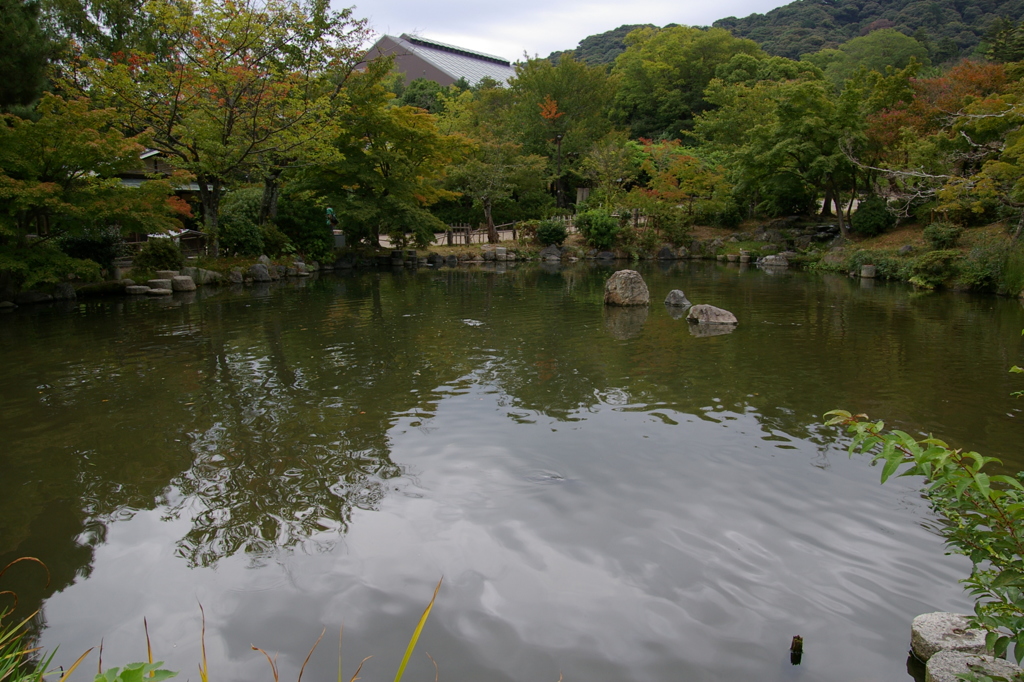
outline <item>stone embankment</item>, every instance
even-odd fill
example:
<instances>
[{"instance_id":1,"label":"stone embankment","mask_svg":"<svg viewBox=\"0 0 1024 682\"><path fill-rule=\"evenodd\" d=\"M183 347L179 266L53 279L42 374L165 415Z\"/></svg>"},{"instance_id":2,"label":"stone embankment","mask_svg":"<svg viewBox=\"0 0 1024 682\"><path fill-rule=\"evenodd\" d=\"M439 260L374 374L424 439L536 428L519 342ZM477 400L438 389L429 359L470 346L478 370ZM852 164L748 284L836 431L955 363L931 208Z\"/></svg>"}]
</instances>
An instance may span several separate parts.
<instances>
[{"instance_id":1,"label":"stone embankment","mask_svg":"<svg viewBox=\"0 0 1024 682\"><path fill-rule=\"evenodd\" d=\"M912 622L911 633L911 648L913 655L926 664L926 682L959 682L961 675L972 672L982 672L990 676L1013 679L1022 672L1021 668L1007 661L986 654L985 631L977 629L971 629L967 615L943 612L935 612L917 616Z\"/></svg>"}]
</instances>

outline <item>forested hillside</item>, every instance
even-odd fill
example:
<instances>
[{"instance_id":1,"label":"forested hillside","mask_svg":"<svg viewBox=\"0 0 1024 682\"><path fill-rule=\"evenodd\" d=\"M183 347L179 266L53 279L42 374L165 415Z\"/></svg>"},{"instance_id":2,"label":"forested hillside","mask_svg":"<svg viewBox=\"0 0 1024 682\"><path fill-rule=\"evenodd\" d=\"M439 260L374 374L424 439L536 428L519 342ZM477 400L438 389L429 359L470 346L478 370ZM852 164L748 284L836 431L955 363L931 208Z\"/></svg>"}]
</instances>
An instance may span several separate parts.
<instances>
[{"instance_id":1,"label":"forested hillside","mask_svg":"<svg viewBox=\"0 0 1024 682\"><path fill-rule=\"evenodd\" d=\"M626 35L637 28L650 27L650 24L623 25L615 29L599 34L589 36L580 41L576 49L554 52L547 58L555 62L561 55L570 54L577 60L592 66L613 63L618 55L624 51L626 46L624 40Z\"/></svg>"},{"instance_id":2,"label":"forested hillside","mask_svg":"<svg viewBox=\"0 0 1024 682\"><path fill-rule=\"evenodd\" d=\"M917 38L928 47L932 63L943 63L971 54L997 18L1002 17L1018 21L1024 13L1024 0L882 0L797 0L764 14L755 14L742 18L728 17L715 22L714 26L728 29L736 36L755 40L767 53L797 59L803 54L834 47L850 39L880 28L892 28Z\"/></svg>"}]
</instances>

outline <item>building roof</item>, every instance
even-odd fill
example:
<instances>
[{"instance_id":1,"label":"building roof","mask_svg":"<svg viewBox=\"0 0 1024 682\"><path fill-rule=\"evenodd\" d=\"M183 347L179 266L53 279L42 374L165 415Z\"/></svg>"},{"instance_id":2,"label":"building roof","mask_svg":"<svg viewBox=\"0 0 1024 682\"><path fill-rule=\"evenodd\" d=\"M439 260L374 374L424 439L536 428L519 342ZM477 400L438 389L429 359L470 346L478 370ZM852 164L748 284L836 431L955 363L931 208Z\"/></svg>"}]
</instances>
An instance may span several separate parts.
<instances>
[{"instance_id":1,"label":"building roof","mask_svg":"<svg viewBox=\"0 0 1024 682\"><path fill-rule=\"evenodd\" d=\"M504 58L406 34L399 37L383 36L369 52L376 50L382 54L397 54L403 52L427 62L451 78L453 82L464 77L470 85L475 85L485 78L490 78L500 83L507 83L515 74L515 70L509 61ZM395 45L387 45L389 40Z\"/></svg>"}]
</instances>

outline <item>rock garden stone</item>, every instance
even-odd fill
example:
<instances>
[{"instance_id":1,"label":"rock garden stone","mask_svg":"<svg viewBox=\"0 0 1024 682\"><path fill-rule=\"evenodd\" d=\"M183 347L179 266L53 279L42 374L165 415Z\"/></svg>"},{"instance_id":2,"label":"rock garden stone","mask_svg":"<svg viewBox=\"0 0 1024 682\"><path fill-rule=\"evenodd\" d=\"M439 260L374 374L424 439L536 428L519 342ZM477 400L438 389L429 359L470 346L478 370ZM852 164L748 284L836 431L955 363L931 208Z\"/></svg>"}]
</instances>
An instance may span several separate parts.
<instances>
[{"instance_id":1,"label":"rock garden stone","mask_svg":"<svg viewBox=\"0 0 1024 682\"><path fill-rule=\"evenodd\" d=\"M641 275L633 270L621 270L614 273L606 282L604 300L605 304L619 306L644 306L649 304L650 297L648 289Z\"/></svg>"},{"instance_id":2,"label":"rock garden stone","mask_svg":"<svg viewBox=\"0 0 1024 682\"><path fill-rule=\"evenodd\" d=\"M299 277L305 277L310 276L310 272L307 266L304 262L296 261L294 265L296 270Z\"/></svg>"},{"instance_id":3,"label":"rock garden stone","mask_svg":"<svg viewBox=\"0 0 1024 682\"><path fill-rule=\"evenodd\" d=\"M152 296L169 296L173 294L173 290L170 288L154 288L150 287L145 293Z\"/></svg>"},{"instance_id":4,"label":"rock garden stone","mask_svg":"<svg viewBox=\"0 0 1024 682\"><path fill-rule=\"evenodd\" d=\"M663 246L657 251L656 258L659 260L673 260L677 258L677 254L668 246Z\"/></svg>"},{"instance_id":5,"label":"rock garden stone","mask_svg":"<svg viewBox=\"0 0 1024 682\"><path fill-rule=\"evenodd\" d=\"M493 249L484 249L482 254L483 260L488 262L496 260L496 251Z\"/></svg>"},{"instance_id":6,"label":"rock garden stone","mask_svg":"<svg viewBox=\"0 0 1024 682\"><path fill-rule=\"evenodd\" d=\"M233 284L239 284L243 283L244 279L243 274L241 270L235 269L229 273L228 278L229 282Z\"/></svg>"},{"instance_id":7,"label":"rock garden stone","mask_svg":"<svg viewBox=\"0 0 1024 682\"><path fill-rule=\"evenodd\" d=\"M172 278L156 278L148 281L147 286L151 289L165 289L172 290Z\"/></svg>"},{"instance_id":8,"label":"rock garden stone","mask_svg":"<svg viewBox=\"0 0 1024 682\"><path fill-rule=\"evenodd\" d=\"M444 257L436 253L432 252L428 254L427 259L428 264L436 267L442 265L444 261Z\"/></svg>"},{"instance_id":9,"label":"rock garden stone","mask_svg":"<svg viewBox=\"0 0 1024 682\"><path fill-rule=\"evenodd\" d=\"M125 287L125 293L129 295L142 295L146 294L150 291L150 287L142 285L130 285Z\"/></svg>"},{"instance_id":10,"label":"rock garden stone","mask_svg":"<svg viewBox=\"0 0 1024 682\"><path fill-rule=\"evenodd\" d=\"M665 306L678 307L687 307L693 304L689 301L682 290L675 289L669 292L664 302Z\"/></svg>"},{"instance_id":11,"label":"rock garden stone","mask_svg":"<svg viewBox=\"0 0 1024 682\"><path fill-rule=\"evenodd\" d=\"M550 245L540 250L539 256L541 260L550 261L561 261L561 250L556 245Z\"/></svg>"},{"instance_id":12,"label":"rock garden stone","mask_svg":"<svg viewBox=\"0 0 1024 682\"><path fill-rule=\"evenodd\" d=\"M609 251L602 251L597 254L597 260L616 260L616 253Z\"/></svg>"},{"instance_id":13,"label":"rock garden stone","mask_svg":"<svg viewBox=\"0 0 1024 682\"><path fill-rule=\"evenodd\" d=\"M758 262L762 265L768 267L788 267L789 263L788 259L784 256L780 255L766 255Z\"/></svg>"},{"instance_id":14,"label":"rock garden stone","mask_svg":"<svg viewBox=\"0 0 1024 682\"><path fill-rule=\"evenodd\" d=\"M692 306L687 315L688 321L704 325L737 325L738 321L734 314L726 310L710 305L702 304Z\"/></svg>"},{"instance_id":15,"label":"rock garden stone","mask_svg":"<svg viewBox=\"0 0 1024 682\"><path fill-rule=\"evenodd\" d=\"M739 260L739 254L728 254L727 253L726 258L728 262L738 262Z\"/></svg>"},{"instance_id":16,"label":"rock garden stone","mask_svg":"<svg viewBox=\"0 0 1024 682\"><path fill-rule=\"evenodd\" d=\"M508 253L506 247L496 247L494 251L495 251L495 260L501 262L506 261Z\"/></svg>"},{"instance_id":17,"label":"rock garden stone","mask_svg":"<svg viewBox=\"0 0 1024 682\"><path fill-rule=\"evenodd\" d=\"M921 661L926 661L939 651L950 650L975 654L985 653L985 634L982 630L970 629L967 615L944 612L934 612L917 616L912 620L911 647L913 652Z\"/></svg>"},{"instance_id":18,"label":"rock garden stone","mask_svg":"<svg viewBox=\"0 0 1024 682\"><path fill-rule=\"evenodd\" d=\"M179 275L171 279L171 287L173 291L196 291L196 285L190 276Z\"/></svg>"},{"instance_id":19,"label":"rock garden stone","mask_svg":"<svg viewBox=\"0 0 1024 682\"><path fill-rule=\"evenodd\" d=\"M898 250L898 255L909 255L915 251L915 246L908 244L901 246Z\"/></svg>"},{"instance_id":20,"label":"rock garden stone","mask_svg":"<svg viewBox=\"0 0 1024 682\"><path fill-rule=\"evenodd\" d=\"M156 279L164 279L169 280L176 276L180 274L179 271L173 270L159 270L155 272L156 276Z\"/></svg>"},{"instance_id":21,"label":"rock garden stone","mask_svg":"<svg viewBox=\"0 0 1024 682\"><path fill-rule=\"evenodd\" d=\"M861 278L872 279L876 277L877 270L875 265L861 265L860 276Z\"/></svg>"},{"instance_id":22,"label":"rock garden stone","mask_svg":"<svg viewBox=\"0 0 1024 682\"><path fill-rule=\"evenodd\" d=\"M270 282L271 280L267 265L258 262L249 268L246 274L253 282Z\"/></svg>"},{"instance_id":23,"label":"rock garden stone","mask_svg":"<svg viewBox=\"0 0 1024 682\"><path fill-rule=\"evenodd\" d=\"M56 285L52 295L55 300L75 300L77 297L76 291L73 285L69 282L61 282Z\"/></svg>"},{"instance_id":24,"label":"rock garden stone","mask_svg":"<svg viewBox=\"0 0 1024 682\"><path fill-rule=\"evenodd\" d=\"M986 655L970 654L962 652L945 650L937 653L927 660L925 682L960 682L959 675L972 672L972 668L978 668L987 675L994 677L1001 677L1009 680L1021 672L1021 668L1011 662Z\"/></svg>"},{"instance_id":25,"label":"rock garden stone","mask_svg":"<svg viewBox=\"0 0 1024 682\"><path fill-rule=\"evenodd\" d=\"M287 267L285 273L287 277L298 277L298 269L294 267Z\"/></svg>"},{"instance_id":26,"label":"rock garden stone","mask_svg":"<svg viewBox=\"0 0 1024 682\"><path fill-rule=\"evenodd\" d=\"M690 257L690 253L686 246L682 247L679 247L676 252L676 257L679 259L685 259Z\"/></svg>"},{"instance_id":27,"label":"rock garden stone","mask_svg":"<svg viewBox=\"0 0 1024 682\"><path fill-rule=\"evenodd\" d=\"M271 265L271 261L269 257L265 255L261 255L261 256L257 258L257 263L267 266Z\"/></svg>"},{"instance_id":28,"label":"rock garden stone","mask_svg":"<svg viewBox=\"0 0 1024 682\"><path fill-rule=\"evenodd\" d=\"M458 258L453 255L449 255L446 260L446 264L450 267L454 267L458 265Z\"/></svg>"}]
</instances>

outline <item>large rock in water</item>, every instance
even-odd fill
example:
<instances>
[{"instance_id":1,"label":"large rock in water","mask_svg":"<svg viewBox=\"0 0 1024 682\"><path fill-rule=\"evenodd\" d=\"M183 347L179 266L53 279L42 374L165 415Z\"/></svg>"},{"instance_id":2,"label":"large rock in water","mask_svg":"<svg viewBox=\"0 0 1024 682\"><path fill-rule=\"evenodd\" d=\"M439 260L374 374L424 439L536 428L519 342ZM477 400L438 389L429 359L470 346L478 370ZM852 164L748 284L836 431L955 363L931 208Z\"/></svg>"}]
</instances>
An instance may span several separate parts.
<instances>
[{"instance_id":1,"label":"large rock in water","mask_svg":"<svg viewBox=\"0 0 1024 682\"><path fill-rule=\"evenodd\" d=\"M271 278L267 266L261 263L257 263L249 268L247 274L255 282L270 282Z\"/></svg>"},{"instance_id":2,"label":"large rock in water","mask_svg":"<svg viewBox=\"0 0 1024 682\"><path fill-rule=\"evenodd\" d=\"M641 306L648 305L650 298L648 289L641 275L633 270L621 270L614 273L606 282L604 300L605 304L620 306Z\"/></svg>"},{"instance_id":3,"label":"large rock in water","mask_svg":"<svg viewBox=\"0 0 1024 682\"><path fill-rule=\"evenodd\" d=\"M709 305L693 305L686 316L689 321L701 324L726 325L734 325L738 324L737 318L729 311Z\"/></svg>"},{"instance_id":4,"label":"large rock in water","mask_svg":"<svg viewBox=\"0 0 1024 682\"><path fill-rule=\"evenodd\" d=\"M180 275L172 278L171 283L171 287L173 291L196 291L196 285L192 278L188 276Z\"/></svg>"},{"instance_id":5,"label":"large rock in water","mask_svg":"<svg viewBox=\"0 0 1024 682\"><path fill-rule=\"evenodd\" d=\"M664 304L671 307L686 307L691 306L691 302L686 298L685 294L682 290L674 289L667 294Z\"/></svg>"}]
</instances>

